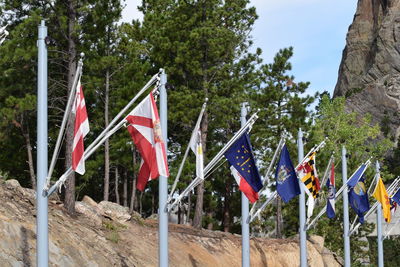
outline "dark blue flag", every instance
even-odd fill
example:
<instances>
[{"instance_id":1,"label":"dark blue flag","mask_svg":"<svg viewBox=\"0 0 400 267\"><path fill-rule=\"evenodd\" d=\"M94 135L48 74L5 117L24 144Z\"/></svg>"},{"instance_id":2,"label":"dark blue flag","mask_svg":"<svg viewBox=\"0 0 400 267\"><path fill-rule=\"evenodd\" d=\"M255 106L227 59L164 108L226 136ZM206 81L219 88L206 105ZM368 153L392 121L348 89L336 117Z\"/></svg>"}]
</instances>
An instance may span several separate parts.
<instances>
[{"instance_id":1,"label":"dark blue flag","mask_svg":"<svg viewBox=\"0 0 400 267\"><path fill-rule=\"evenodd\" d=\"M400 190L396 190L398 191L391 197L392 200L398 204L400 204Z\"/></svg>"},{"instance_id":2,"label":"dark blue flag","mask_svg":"<svg viewBox=\"0 0 400 267\"><path fill-rule=\"evenodd\" d=\"M347 182L347 185L350 187L354 187L362 176L364 172L366 169L367 165L363 164L362 164L349 179Z\"/></svg>"},{"instance_id":3,"label":"dark blue flag","mask_svg":"<svg viewBox=\"0 0 400 267\"><path fill-rule=\"evenodd\" d=\"M277 191L279 195L285 203L289 202L295 196L300 194L300 190L299 183L295 170L291 161L289 153L285 144L282 148L275 176L276 178Z\"/></svg>"},{"instance_id":4,"label":"dark blue flag","mask_svg":"<svg viewBox=\"0 0 400 267\"><path fill-rule=\"evenodd\" d=\"M258 170L255 163L249 137L247 133L245 133L240 137L239 137L231 147L224 154L228 161L231 166L231 171L236 180L239 185L239 189L246 195L250 202L254 203L258 198L258 192L262 189L262 184Z\"/></svg>"},{"instance_id":5,"label":"dark blue flag","mask_svg":"<svg viewBox=\"0 0 400 267\"><path fill-rule=\"evenodd\" d=\"M350 204L352 208L357 214L359 218L359 221L362 225L364 222L364 213L368 211L370 207L369 203L368 196L365 185L365 179L363 175L358 181L356 185L350 189L349 194L348 192L349 200Z\"/></svg>"}]
</instances>

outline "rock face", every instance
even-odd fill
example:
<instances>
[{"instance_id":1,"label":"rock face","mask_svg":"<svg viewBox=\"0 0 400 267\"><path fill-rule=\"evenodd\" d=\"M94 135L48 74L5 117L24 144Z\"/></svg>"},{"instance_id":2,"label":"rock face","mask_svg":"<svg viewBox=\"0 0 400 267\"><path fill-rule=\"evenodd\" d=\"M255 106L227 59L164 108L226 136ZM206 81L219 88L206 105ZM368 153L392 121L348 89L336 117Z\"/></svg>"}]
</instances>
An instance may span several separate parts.
<instances>
[{"instance_id":1,"label":"rock face","mask_svg":"<svg viewBox=\"0 0 400 267\"><path fill-rule=\"evenodd\" d=\"M60 202L53 200L49 201L49 266L92 266L158 266L158 226L157 221L140 219L137 214L129 215L127 210L113 203L102 203L98 204L86 196L82 202L77 202L77 209L80 213L76 216L72 217L66 214ZM16 181L0 182L0 266L4 267L13 266L35 266L36 248L35 202L33 190L21 188ZM205 230L196 230L188 226L169 224L169 266L241 266L241 240L239 236L221 232ZM298 241L293 239L281 240L255 238L251 239L251 266L299 266L299 252ZM331 252L324 247L324 241L321 237L311 236L308 245L309 266L342 266Z\"/></svg>"},{"instance_id":2,"label":"rock face","mask_svg":"<svg viewBox=\"0 0 400 267\"><path fill-rule=\"evenodd\" d=\"M334 92L334 96L346 96L347 100L347 107L348 111L355 111L361 114L371 113L374 123L378 123L386 127L390 130L390 134L398 137L400 133L400 116L398 116L400 109L400 0L359 0L356 13L347 35L346 42L346 46L344 50L339 70L339 77Z\"/></svg>"}]
</instances>

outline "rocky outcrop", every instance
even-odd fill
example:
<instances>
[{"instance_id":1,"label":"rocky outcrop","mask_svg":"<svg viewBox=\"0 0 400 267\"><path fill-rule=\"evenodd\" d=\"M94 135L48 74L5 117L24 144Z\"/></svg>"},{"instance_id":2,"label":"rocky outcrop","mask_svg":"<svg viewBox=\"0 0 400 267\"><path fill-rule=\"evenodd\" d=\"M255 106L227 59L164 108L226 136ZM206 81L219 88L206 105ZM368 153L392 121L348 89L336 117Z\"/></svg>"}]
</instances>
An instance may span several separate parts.
<instances>
[{"instance_id":1,"label":"rocky outcrop","mask_svg":"<svg viewBox=\"0 0 400 267\"><path fill-rule=\"evenodd\" d=\"M50 266L158 266L158 236L157 220L143 220L136 214L129 214L126 209L113 203L102 202L98 204L87 196L82 201L77 203L78 215L72 217L65 213L61 202L56 199L49 200L49 256ZM15 180L4 182L0 181L0 262L2 267L15 266L35 266L36 246L35 203L33 190L21 188ZM170 266L241 266L241 236L216 231L202 230L197 230L187 226L169 224L169 256ZM299 266L299 252L298 241L294 239L280 240L253 238L251 242L251 266ZM331 252L324 247L323 238L313 236L308 243L309 266L340 266L339 262Z\"/></svg>"},{"instance_id":2,"label":"rocky outcrop","mask_svg":"<svg viewBox=\"0 0 400 267\"><path fill-rule=\"evenodd\" d=\"M371 113L374 123L378 123L385 127L394 136L398 136L400 132L400 116L398 115L400 110L400 0L359 0L354 18L347 35L346 44L339 69L339 74L337 83L334 92L334 96L346 96L347 100L346 108L350 111L355 111L361 114Z\"/></svg>"}]
</instances>

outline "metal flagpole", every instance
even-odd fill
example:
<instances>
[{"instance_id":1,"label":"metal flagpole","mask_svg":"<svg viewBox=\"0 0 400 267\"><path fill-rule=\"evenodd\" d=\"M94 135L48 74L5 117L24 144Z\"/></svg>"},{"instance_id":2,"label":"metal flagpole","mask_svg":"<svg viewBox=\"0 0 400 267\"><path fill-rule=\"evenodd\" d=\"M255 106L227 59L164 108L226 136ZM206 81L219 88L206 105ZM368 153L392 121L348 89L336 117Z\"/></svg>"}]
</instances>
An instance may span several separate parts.
<instances>
[{"instance_id":1,"label":"metal flagpole","mask_svg":"<svg viewBox=\"0 0 400 267\"><path fill-rule=\"evenodd\" d=\"M241 196L241 216L242 230L242 267L250 267L250 249L249 228L249 224L247 220L249 213L249 201L248 199L242 191ZM247 107L247 103L242 103L241 112L241 127L244 127L246 123Z\"/></svg>"},{"instance_id":2,"label":"metal flagpole","mask_svg":"<svg viewBox=\"0 0 400 267\"><path fill-rule=\"evenodd\" d=\"M167 177L159 176L159 208L158 212L159 226L159 267L168 267L168 213L166 208L168 193L168 182ZM165 145L167 152L167 94L166 90L167 76L164 70L165 69L161 69L160 80L160 121L162 130L162 134Z\"/></svg>"},{"instance_id":3,"label":"metal flagpole","mask_svg":"<svg viewBox=\"0 0 400 267\"><path fill-rule=\"evenodd\" d=\"M192 132L191 138L189 142L185 152L177 174L171 190L168 197L168 201L169 203L172 198L174 193L181 174L182 173L184 164L188 155L189 151L191 148L192 138L197 135L197 130L199 129L201 121L207 105L208 99L209 98L205 98L205 102L203 103L202 108L199 115L195 126Z\"/></svg>"},{"instance_id":4,"label":"metal flagpole","mask_svg":"<svg viewBox=\"0 0 400 267\"><path fill-rule=\"evenodd\" d=\"M84 54L82 52L81 58L78 63L78 64L72 87L69 95L66 108L64 113L62 122L56 142L56 143L48 172L46 181L46 185L48 188L50 181L55 165L59 151L64 131L66 125L71 111L74 97L76 93L76 87L81 74L83 63L82 58Z\"/></svg>"},{"instance_id":5,"label":"metal flagpole","mask_svg":"<svg viewBox=\"0 0 400 267\"><path fill-rule=\"evenodd\" d=\"M307 230L309 230L319 219L326 211L326 206L324 206L322 210L319 213L307 226ZM347 190L347 184L343 184L339 190L337 191L335 195L335 199L337 199L342 193L346 188ZM366 166L363 173L365 172L370 163L370 160L368 160L363 164L366 165ZM350 178L352 178L358 171L361 167L363 165L359 165L361 166L352 174ZM353 228L353 224L350 228L351 229ZM322 185L325 183L321 183ZM361 174L360 178L362 176Z\"/></svg>"},{"instance_id":6,"label":"metal flagpole","mask_svg":"<svg viewBox=\"0 0 400 267\"><path fill-rule=\"evenodd\" d=\"M277 195L276 191L271 194L271 195L269 199L268 199L256 210L254 205L250 211L249 216L247 220L251 223L265 208L272 200L274 200ZM294 169L296 169L307 159L309 155L313 153L318 151L325 145L325 141L323 141L318 145L313 147ZM265 183L263 188L260 190L259 194L263 192L263 189L267 187L267 184ZM307 226L306 231L311 227ZM320 217L324 211L318 215ZM284 145L284 141L281 145L283 146ZM284 140L282 138L281 141L283 141ZM278 149L281 150L281 149L282 148ZM269 163L272 164L272 163L273 162Z\"/></svg>"},{"instance_id":7,"label":"metal flagpole","mask_svg":"<svg viewBox=\"0 0 400 267\"><path fill-rule=\"evenodd\" d=\"M299 225L300 247L300 266L302 267L306 267L307 265L307 253L306 220L305 195L304 187L300 184L303 182L299 179L300 192L299 201ZM304 156L303 137L303 133L300 127L298 134L298 158L299 164L301 164L303 160Z\"/></svg>"},{"instance_id":8,"label":"metal flagpole","mask_svg":"<svg viewBox=\"0 0 400 267\"><path fill-rule=\"evenodd\" d=\"M387 189L389 195L391 195L398 185L400 181L400 179L398 176ZM364 216L364 219L368 218L375 210L377 207L379 202L377 200ZM349 237L350 236L362 225L359 223L352 228L351 229L349 233Z\"/></svg>"},{"instance_id":9,"label":"metal flagpole","mask_svg":"<svg viewBox=\"0 0 400 267\"><path fill-rule=\"evenodd\" d=\"M46 182L48 162L48 128L47 97L48 99L47 89L47 67L47 48L45 43L45 39L47 36L47 28L43 19L38 29L38 72L37 120L37 186L36 190L37 226L37 259L36 257L37 266L44 267L48 267L48 201L47 197L42 194L42 190L44 187Z\"/></svg>"},{"instance_id":10,"label":"metal flagpole","mask_svg":"<svg viewBox=\"0 0 400 267\"><path fill-rule=\"evenodd\" d=\"M377 227L377 235L378 255L378 265L379 267L383 267L384 266L383 255L383 247L382 228L382 207L380 202L378 200L377 211L377 221L376 219ZM376 174L377 183L376 181L377 184L380 178L380 168L379 163L380 162L376 161Z\"/></svg>"},{"instance_id":11,"label":"metal flagpole","mask_svg":"<svg viewBox=\"0 0 400 267\"><path fill-rule=\"evenodd\" d=\"M223 156L223 155L231 146L244 132L250 130L256 119L258 118L257 113L259 111L257 111L247 120L246 125L237 131L234 135L228 142L214 157L205 167L204 170L205 179L213 168L220 162ZM184 190L174 201L173 203L168 206L168 211L172 210L174 206L178 205L178 204L189 192L203 181L200 177L196 177Z\"/></svg>"},{"instance_id":12,"label":"metal flagpole","mask_svg":"<svg viewBox=\"0 0 400 267\"><path fill-rule=\"evenodd\" d=\"M114 125L134 103L138 99L158 78L159 74L158 73L152 77L147 83L136 95L117 115L102 132L86 149L84 155L85 160L89 158L95 151L98 147L104 143L106 139L107 139L125 124L126 120L122 119L115 127ZM70 173L72 173L72 167L69 167L61 176L55 184L48 189L48 185L45 186L43 190L45 195L49 196L61 186L69 176Z\"/></svg>"},{"instance_id":13,"label":"metal flagpole","mask_svg":"<svg viewBox=\"0 0 400 267\"><path fill-rule=\"evenodd\" d=\"M351 260L350 259L350 237L348 233L349 233L349 219L348 200L348 196L347 187L346 185L346 189L342 195L343 199L343 222L344 250L344 266L346 267L350 267ZM343 146L342 149L342 177L343 185L347 184L347 161L346 154L347 154L345 146Z\"/></svg>"}]
</instances>

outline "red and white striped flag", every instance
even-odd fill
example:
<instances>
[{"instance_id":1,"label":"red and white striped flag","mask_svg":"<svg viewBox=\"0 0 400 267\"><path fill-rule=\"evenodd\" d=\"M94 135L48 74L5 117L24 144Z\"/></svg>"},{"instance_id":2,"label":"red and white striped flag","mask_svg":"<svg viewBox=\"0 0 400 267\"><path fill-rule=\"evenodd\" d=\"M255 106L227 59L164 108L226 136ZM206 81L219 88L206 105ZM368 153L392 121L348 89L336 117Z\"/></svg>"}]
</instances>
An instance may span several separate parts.
<instances>
[{"instance_id":1,"label":"red and white striped flag","mask_svg":"<svg viewBox=\"0 0 400 267\"><path fill-rule=\"evenodd\" d=\"M84 97L80 79L77 84L74 104L72 108L72 111L75 115L74 135L72 157L72 169L76 172L82 175L85 173L84 152L84 145L83 140L89 131L89 124L88 119Z\"/></svg>"},{"instance_id":2,"label":"red and white striped flag","mask_svg":"<svg viewBox=\"0 0 400 267\"><path fill-rule=\"evenodd\" d=\"M138 190L143 191L145 188L149 180L155 179L159 176L169 177L169 173L165 146L162 138L162 134L159 116L155 101L151 92L145 99L134 108L126 118L129 123L128 130L135 144L141 155L142 159L140 170L139 172L136 186Z\"/></svg>"}]
</instances>

